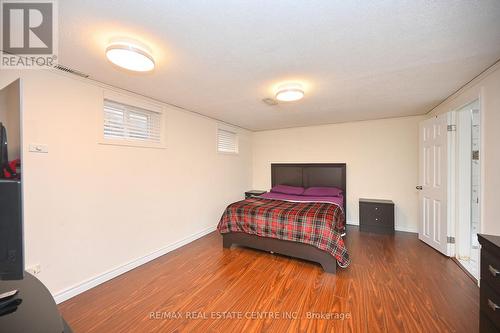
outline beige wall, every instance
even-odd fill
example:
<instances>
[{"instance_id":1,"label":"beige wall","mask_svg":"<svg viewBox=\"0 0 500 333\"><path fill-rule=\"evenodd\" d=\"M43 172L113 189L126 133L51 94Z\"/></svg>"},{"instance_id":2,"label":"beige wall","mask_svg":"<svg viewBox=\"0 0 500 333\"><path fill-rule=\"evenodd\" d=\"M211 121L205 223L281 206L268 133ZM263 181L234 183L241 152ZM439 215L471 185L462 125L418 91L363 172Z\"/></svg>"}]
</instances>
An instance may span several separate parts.
<instances>
[{"instance_id":1,"label":"beige wall","mask_svg":"<svg viewBox=\"0 0 500 333\"><path fill-rule=\"evenodd\" d=\"M270 164L284 162L347 162L347 222L353 224L359 224L358 200L362 197L384 199L392 199L396 205L396 229L417 232L417 215L418 194L415 187L418 183L418 124L422 117L405 117L379 120L327 125L258 132L253 134L253 186L257 189L269 189L271 184L270 175Z\"/></svg>"},{"instance_id":2,"label":"beige wall","mask_svg":"<svg viewBox=\"0 0 500 333\"><path fill-rule=\"evenodd\" d=\"M481 161L482 171L482 215L481 232L491 234L500 235L500 198L500 105L500 63L498 63L485 73L452 96L431 112L431 116L455 110L479 98L480 102L481 116L482 146Z\"/></svg>"},{"instance_id":3,"label":"beige wall","mask_svg":"<svg viewBox=\"0 0 500 333\"><path fill-rule=\"evenodd\" d=\"M198 233L215 227L226 205L243 197L243 192L251 187L251 133L240 129L240 155L216 154L216 121L171 107L167 106L167 149L138 148L97 144L101 125L97 120L102 109L103 88L85 81L43 71L27 70L21 72L1 70L0 89L22 75L23 80L24 146L24 174L26 267L40 263L42 269L40 277L54 295L58 293ZM48 144L49 154L28 153L29 143Z\"/></svg>"}]
</instances>

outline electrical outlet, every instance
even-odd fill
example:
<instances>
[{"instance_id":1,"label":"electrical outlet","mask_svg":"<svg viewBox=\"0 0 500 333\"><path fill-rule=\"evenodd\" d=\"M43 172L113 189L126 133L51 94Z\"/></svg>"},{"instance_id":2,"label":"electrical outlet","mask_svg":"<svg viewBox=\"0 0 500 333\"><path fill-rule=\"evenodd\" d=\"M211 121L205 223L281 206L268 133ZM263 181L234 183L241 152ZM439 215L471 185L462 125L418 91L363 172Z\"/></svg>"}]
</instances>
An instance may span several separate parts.
<instances>
[{"instance_id":1,"label":"electrical outlet","mask_svg":"<svg viewBox=\"0 0 500 333\"><path fill-rule=\"evenodd\" d=\"M27 272L33 275L37 275L40 274L41 270L41 266L40 264L36 264L36 265L30 267L26 269Z\"/></svg>"},{"instance_id":2,"label":"electrical outlet","mask_svg":"<svg viewBox=\"0 0 500 333\"><path fill-rule=\"evenodd\" d=\"M29 150L30 152L41 153L48 153L48 146L44 144L30 144L29 146Z\"/></svg>"}]
</instances>

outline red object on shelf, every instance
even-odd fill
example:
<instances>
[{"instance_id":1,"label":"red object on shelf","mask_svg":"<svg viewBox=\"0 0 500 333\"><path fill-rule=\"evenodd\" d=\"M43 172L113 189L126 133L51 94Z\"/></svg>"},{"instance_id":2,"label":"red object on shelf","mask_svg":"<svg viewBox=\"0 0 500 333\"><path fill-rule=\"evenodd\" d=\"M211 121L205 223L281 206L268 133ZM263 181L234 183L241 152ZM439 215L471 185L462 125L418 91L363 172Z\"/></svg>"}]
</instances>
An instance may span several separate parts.
<instances>
[{"instance_id":1,"label":"red object on shelf","mask_svg":"<svg viewBox=\"0 0 500 333\"><path fill-rule=\"evenodd\" d=\"M9 179L12 178L18 178L19 175L16 173L17 167L18 166L19 166L21 162L20 159L15 159L17 160L10 161L7 168L4 168L4 174L5 178ZM11 171L13 172L15 173L11 173Z\"/></svg>"}]
</instances>

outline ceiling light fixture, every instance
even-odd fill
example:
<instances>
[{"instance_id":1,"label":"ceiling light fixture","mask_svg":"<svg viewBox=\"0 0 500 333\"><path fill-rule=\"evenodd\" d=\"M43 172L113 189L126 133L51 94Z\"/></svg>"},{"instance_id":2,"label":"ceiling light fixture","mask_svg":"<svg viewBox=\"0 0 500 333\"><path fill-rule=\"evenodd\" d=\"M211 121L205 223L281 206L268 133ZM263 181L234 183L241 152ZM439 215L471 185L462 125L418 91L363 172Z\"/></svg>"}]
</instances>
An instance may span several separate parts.
<instances>
[{"instance_id":1,"label":"ceiling light fixture","mask_svg":"<svg viewBox=\"0 0 500 333\"><path fill-rule=\"evenodd\" d=\"M106 51L106 55L109 61L118 66L132 71L143 72L151 71L155 68L155 64L154 60L152 56L149 52L142 48L132 44L128 43L113 43L107 47Z\"/></svg>"},{"instance_id":2,"label":"ceiling light fixture","mask_svg":"<svg viewBox=\"0 0 500 333\"><path fill-rule=\"evenodd\" d=\"M290 84L285 84L278 87L276 94L276 99L283 102L290 102L299 100L303 98L304 96L304 91L301 84L295 83L288 83Z\"/></svg>"}]
</instances>

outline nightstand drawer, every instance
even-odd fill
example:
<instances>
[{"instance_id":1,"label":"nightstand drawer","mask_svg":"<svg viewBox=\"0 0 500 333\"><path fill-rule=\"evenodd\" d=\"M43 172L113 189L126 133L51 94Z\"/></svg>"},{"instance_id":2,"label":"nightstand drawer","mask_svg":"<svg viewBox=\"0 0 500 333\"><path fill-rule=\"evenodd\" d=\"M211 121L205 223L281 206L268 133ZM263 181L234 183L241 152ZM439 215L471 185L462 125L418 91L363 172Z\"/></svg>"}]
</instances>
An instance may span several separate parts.
<instances>
[{"instance_id":1,"label":"nightstand drawer","mask_svg":"<svg viewBox=\"0 0 500 333\"><path fill-rule=\"evenodd\" d=\"M362 216L363 221L363 225L378 226L392 227L392 219L381 216L367 215L363 217Z\"/></svg>"},{"instance_id":2,"label":"nightstand drawer","mask_svg":"<svg viewBox=\"0 0 500 333\"><path fill-rule=\"evenodd\" d=\"M365 212L373 216L380 216L386 214L391 211L393 207L389 205L374 204L370 203L366 203L360 202L360 207L362 206L364 212Z\"/></svg>"},{"instance_id":3,"label":"nightstand drawer","mask_svg":"<svg viewBox=\"0 0 500 333\"><path fill-rule=\"evenodd\" d=\"M487 282L481 281L480 296L480 311L486 315L496 327L500 327L500 295L496 293L493 289L491 289Z\"/></svg>"},{"instance_id":4,"label":"nightstand drawer","mask_svg":"<svg viewBox=\"0 0 500 333\"><path fill-rule=\"evenodd\" d=\"M487 315L480 311L480 326L479 324L480 329L480 333L498 333L499 331L494 325L491 321L487 316Z\"/></svg>"},{"instance_id":5,"label":"nightstand drawer","mask_svg":"<svg viewBox=\"0 0 500 333\"><path fill-rule=\"evenodd\" d=\"M488 251L486 249L482 249L481 254L481 277L482 281L487 282L490 287L500 294L500 258L493 255Z\"/></svg>"}]
</instances>

